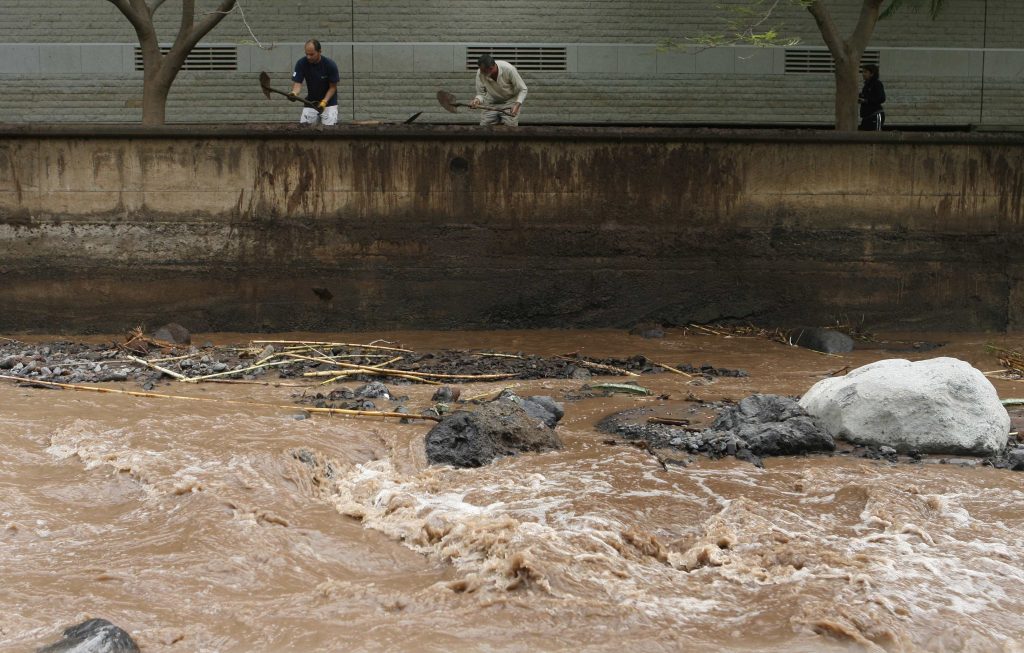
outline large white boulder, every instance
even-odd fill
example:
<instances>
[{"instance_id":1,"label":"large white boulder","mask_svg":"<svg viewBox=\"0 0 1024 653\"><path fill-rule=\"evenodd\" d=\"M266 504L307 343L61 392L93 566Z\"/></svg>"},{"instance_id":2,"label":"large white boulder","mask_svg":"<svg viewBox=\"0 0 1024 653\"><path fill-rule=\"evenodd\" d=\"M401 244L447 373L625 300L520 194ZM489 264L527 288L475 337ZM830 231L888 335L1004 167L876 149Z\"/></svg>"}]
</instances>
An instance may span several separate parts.
<instances>
[{"instance_id":1,"label":"large white boulder","mask_svg":"<svg viewBox=\"0 0 1024 653\"><path fill-rule=\"evenodd\" d=\"M964 361L947 356L916 362L899 359L884 360L855 369L845 376L823 380L814 385L798 402L834 437L867 446L889 446L903 452L916 450L922 453L945 454L994 455L1006 447L1010 426L1010 419L993 386L982 373Z\"/></svg>"}]
</instances>

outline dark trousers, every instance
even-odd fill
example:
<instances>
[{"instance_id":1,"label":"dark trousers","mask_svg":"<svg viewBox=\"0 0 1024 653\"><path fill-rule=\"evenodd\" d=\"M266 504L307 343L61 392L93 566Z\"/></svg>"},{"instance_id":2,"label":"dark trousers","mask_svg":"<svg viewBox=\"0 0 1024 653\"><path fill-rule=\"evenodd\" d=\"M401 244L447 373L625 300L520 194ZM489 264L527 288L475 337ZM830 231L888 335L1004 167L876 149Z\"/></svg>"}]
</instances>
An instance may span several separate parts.
<instances>
[{"instance_id":1,"label":"dark trousers","mask_svg":"<svg viewBox=\"0 0 1024 653\"><path fill-rule=\"evenodd\" d=\"M865 131L882 131L885 121L885 115L884 111L879 111L862 118L858 130Z\"/></svg>"}]
</instances>

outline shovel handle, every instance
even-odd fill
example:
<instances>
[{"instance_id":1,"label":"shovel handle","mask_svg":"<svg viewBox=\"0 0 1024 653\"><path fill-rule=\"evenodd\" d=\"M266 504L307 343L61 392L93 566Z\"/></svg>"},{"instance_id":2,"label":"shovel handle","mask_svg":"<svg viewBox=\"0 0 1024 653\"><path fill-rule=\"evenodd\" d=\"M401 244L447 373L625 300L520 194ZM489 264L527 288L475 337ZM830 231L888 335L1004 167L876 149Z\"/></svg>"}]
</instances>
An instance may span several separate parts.
<instances>
[{"instance_id":1,"label":"shovel handle","mask_svg":"<svg viewBox=\"0 0 1024 653\"><path fill-rule=\"evenodd\" d=\"M478 110L493 111L501 113L512 117L511 109L497 107L486 105L478 105L474 107L468 104L458 103L453 106L459 106L466 107L472 109Z\"/></svg>"},{"instance_id":2,"label":"shovel handle","mask_svg":"<svg viewBox=\"0 0 1024 653\"><path fill-rule=\"evenodd\" d=\"M318 104L288 93L266 86L262 86L263 90L267 92L277 93L289 99L289 101L296 102L300 102L307 107L316 110L319 114L323 111Z\"/></svg>"}]
</instances>

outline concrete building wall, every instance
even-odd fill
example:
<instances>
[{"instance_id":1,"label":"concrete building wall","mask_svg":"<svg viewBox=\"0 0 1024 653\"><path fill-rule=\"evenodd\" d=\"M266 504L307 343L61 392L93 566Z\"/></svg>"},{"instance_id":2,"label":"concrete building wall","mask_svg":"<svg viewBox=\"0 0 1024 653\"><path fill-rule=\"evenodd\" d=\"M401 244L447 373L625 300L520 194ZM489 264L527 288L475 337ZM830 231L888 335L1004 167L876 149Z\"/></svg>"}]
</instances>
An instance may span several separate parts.
<instances>
[{"instance_id":1,"label":"concrete building wall","mask_svg":"<svg viewBox=\"0 0 1024 653\"><path fill-rule=\"evenodd\" d=\"M1024 329L1024 268L1017 255L1024 242L1024 137L1016 135L843 134L817 132L539 127L493 133L453 126L342 127L320 134L284 125L243 128L196 126L158 130L99 126L0 130L0 330L112 331L171 318L195 330L530 327L618 327L649 319L680 323L736 318L774 325L825 324L853 316L876 328Z\"/></svg>"},{"instance_id":2,"label":"concrete building wall","mask_svg":"<svg viewBox=\"0 0 1024 653\"><path fill-rule=\"evenodd\" d=\"M657 47L661 40L721 30L723 11L705 0L511 0L499 3L464 0L429 2L406 0L318 0L295 4L264 0L242 1L248 26L269 49L258 48L239 14L227 17L201 45L224 45L238 48L237 72L182 72L172 89L168 120L180 122L295 121L298 111L281 98L264 99L255 78L266 69L278 88L287 88L288 76L306 38L316 36L341 69L340 107L342 119L402 120L420 110L424 121L474 123L476 115L443 113L433 96L443 87L466 99L472 92L472 72L464 69L468 45L546 45L566 48L566 71L523 72L531 91L522 123L563 122L729 122L827 124L833 120L832 75L786 73L784 48L755 49L735 47L663 51ZM991 129L1024 126L1024 3L1014 0L960 0L948 3L938 21L908 10L878 25L871 47L880 50L890 126L977 125ZM142 72L134 70L135 36L129 24L110 3L99 0L0 0L0 122L67 121L128 122L140 119ZM810 14L796 5L782 3L775 23L783 33L802 37L801 49L824 47ZM843 33L849 33L859 12L860 0L837 0L829 4ZM168 0L158 14L163 41L172 41L180 2ZM199 7L206 11L216 3L202 0Z\"/></svg>"}]
</instances>

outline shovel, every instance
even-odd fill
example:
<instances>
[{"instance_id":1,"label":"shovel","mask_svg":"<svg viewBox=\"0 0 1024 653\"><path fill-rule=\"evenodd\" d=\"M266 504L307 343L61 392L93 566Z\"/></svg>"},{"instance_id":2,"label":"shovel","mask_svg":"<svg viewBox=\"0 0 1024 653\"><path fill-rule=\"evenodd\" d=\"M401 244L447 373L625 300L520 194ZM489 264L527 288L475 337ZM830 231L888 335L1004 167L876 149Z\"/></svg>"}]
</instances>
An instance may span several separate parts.
<instances>
[{"instance_id":1,"label":"shovel","mask_svg":"<svg viewBox=\"0 0 1024 653\"><path fill-rule=\"evenodd\" d=\"M457 102L455 95L444 90L437 91L437 100L445 110L452 113L457 113L457 107L464 107L481 110L494 111L507 115L511 117L512 113L510 109L484 105L480 105L473 107L468 104Z\"/></svg>"},{"instance_id":2,"label":"shovel","mask_svg":"<svg viewBox=\"0 0 1024 653\"><path fill-rule=\"evenodd\" d=\"M259 80L264 95L269 99L271 93L276 93L284 96L293 102L297 101L302 103L307 107L316 110L318 114L323 112L318 103L310 101L270 87L269 85L270 79L269 75L265 71L260 73Z\"/></svg>"}]
</instances>

